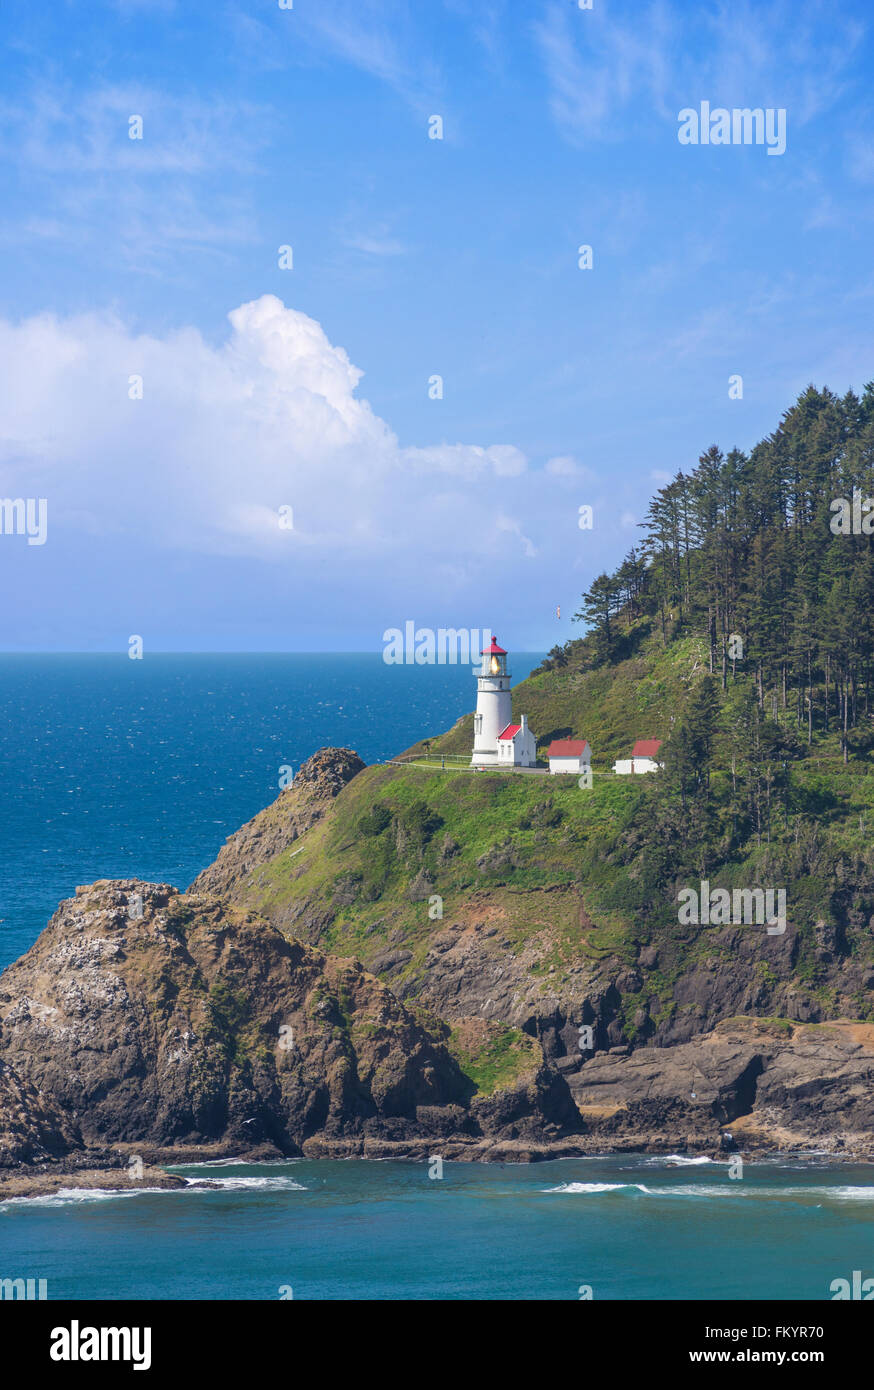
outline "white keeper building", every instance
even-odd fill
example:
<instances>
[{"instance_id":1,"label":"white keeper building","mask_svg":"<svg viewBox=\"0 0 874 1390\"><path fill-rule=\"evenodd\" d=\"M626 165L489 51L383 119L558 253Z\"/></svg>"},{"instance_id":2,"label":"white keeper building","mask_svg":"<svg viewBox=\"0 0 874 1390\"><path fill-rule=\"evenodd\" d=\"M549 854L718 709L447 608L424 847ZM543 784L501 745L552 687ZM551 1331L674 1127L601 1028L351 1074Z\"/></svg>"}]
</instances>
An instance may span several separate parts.
<instances>
[{"instance_id":1,"label":"white keeper building","mask_svg":"<svg viewBox=\"0 0 874 1390\"><path fill-rule=\"evenodd\" d=\"M591 749L587 740L562 739L553 741L548 748L549 771L552 775L565 773L579 775L590 770L591 760Z\"/></svg>"},{"instance_id":2,"label":"white keeper building","mask_svg":"<svg viewBox=\"0 0 874 1390\"><path fill-rule=\"evenodd\" d=\"M652 739L643 739L635 742L630 759L618 760L613 764L613 771L620 775L639 774L658 771L661 765L658 754L662 744L662 740Z\"/></svg>"}]
</instances>

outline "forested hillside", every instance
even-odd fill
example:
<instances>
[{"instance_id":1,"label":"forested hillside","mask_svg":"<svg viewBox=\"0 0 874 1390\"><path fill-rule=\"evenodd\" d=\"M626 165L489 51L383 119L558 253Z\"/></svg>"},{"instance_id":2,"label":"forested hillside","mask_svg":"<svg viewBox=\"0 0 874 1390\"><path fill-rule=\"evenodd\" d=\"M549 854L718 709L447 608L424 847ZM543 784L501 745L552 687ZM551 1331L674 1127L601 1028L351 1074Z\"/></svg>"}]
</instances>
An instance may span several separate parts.
<instances>
[{"instance_id":1,"label":"forested hillside","mask_svg":"<svg viewBox=\"0 0 874 1390\"><path fill-rule=\"evenodd\" d=\"M697 682L683 710L667 729L667 779L687 810L691 799L701 811L711 808L711 768L730 769L732 783L728 809L735 836L751 823L759 836L770 821L775 799L788 810L789 763L810 753L838 751L843 763L866 758L874 745L871 715L872 658L874 647L874 457L874 383L867 384L861 398L808 387L774 432L748 454L709 447L692 472L681 472L655 495L642 528L645 535L614 574L600 574L586 594L578 618L589 624L590 636L551 651L544 669L615 667L647 645L665 650L688 636L703 640L706 678Z\"/></svg>"},{"instance_id":2,"label":"forested hillside","mask_svg":"<svg viewBox=\"0 0 874 1390\"><path fill-rule=\"evenodd\" d=\"M584 598L584 616L594 624L593 659L612 661L621 650L628 626L637 614L655 617L664 642L681 631L703 628L708 640L710 670L726 689L734 670L731 636L743 639L743 669L755 678L759 708L791 709L809 744L814 728L857 729L868 721L873 641L874 556L870 533L874 526L874 500L855 522L862 535L849 535L854 491L866 501L874 492L874 383L869 383L861 399L850 391L843 399L810 386L784 417L776 431L747 454L710 447L690 474L680 472L650 503L643 544L629 554L614 575L600 575Z\"/></svg>"}]
</instances>

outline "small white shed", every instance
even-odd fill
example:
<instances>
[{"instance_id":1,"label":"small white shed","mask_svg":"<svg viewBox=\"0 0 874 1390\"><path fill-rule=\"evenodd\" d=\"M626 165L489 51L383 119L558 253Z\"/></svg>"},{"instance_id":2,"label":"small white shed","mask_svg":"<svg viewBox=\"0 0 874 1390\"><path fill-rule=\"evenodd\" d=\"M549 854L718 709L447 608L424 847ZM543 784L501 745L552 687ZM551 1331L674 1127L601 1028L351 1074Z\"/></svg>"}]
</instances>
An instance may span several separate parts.
<instances>
[{"instance_id":1,"label":"small white shed","mask_svg":"<svg viewBox=\"0 0 874 1390\"><path fill-rule=\"evenodd\" d=\"M563 739L565 740L554 740L548 748L549 774L580 774L589 770L591 759L591 748L586 740Z\"/></svg>"},{"instance_id":2,"label":"small white shed","mask_svg":"<svg viewBox=\"0 0 874 1390\"><path fill-rule=\"evenodd\" d=\"M528 725L526 715L521 715L521 724L508 724L497 737L498 765L533 767L536 763L536 740Z\"/></svg>"},{"instance_id":3,"label":"small white shed","mask_svg":"<svg viewBox=\"0 0 874 1390\"><path fill-rule=\"evenodd\" d=\"M662 741L654 739L643 739L635 742L630 759L619 760L612 766L615 774L624 775L640 774L657 771L661 765L658 755Z\"/></svg>"}]
</instances>

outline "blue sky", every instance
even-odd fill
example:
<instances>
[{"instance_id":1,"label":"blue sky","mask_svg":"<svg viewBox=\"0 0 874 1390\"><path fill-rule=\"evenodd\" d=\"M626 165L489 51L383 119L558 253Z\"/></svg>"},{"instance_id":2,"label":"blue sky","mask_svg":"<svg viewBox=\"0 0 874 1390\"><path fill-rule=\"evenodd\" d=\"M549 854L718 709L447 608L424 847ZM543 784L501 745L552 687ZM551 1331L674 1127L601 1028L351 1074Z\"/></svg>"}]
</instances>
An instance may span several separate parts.
<instances>
[{"instance_id":1,"label":"blue sky","mask_svg":"<svg viewBox=\"0 0 874 1390\"><path fill-rule=\"evenodd\" d=\"M0 496L48 499L46 544L0 535L4 649L124 650L135 632L148 650L379 650L390 626L492 627L509 648L539 650L572 635L581 591L633 544L653 490L710 445L751 447L810 380L842 392L872 378L874 170L871 9L867 3L729 3L541 0L295 0L291 11L269 1L71 0L42 7L10 0L2 9L0 401ZM677 113L706 100L713 106L786 108L787 150L774 158L761 146L681 146ZM581 504L594 507L594 529L578 528ZM578 268L579 245L593 246L593 269ZM731 375L743 376L743 400L728 398ZM442 117L444 139L427 138L431 116ZM293 269L279 268L279 247L293 247ZM443 377L443 399L429 399L429 378ZM143 139L129 139L131 116L142 116ZM279 507L293 508L293 528L278 526ZM131 377L142 378L142 399L129 399Z\"/></svg>"}]
</instances>

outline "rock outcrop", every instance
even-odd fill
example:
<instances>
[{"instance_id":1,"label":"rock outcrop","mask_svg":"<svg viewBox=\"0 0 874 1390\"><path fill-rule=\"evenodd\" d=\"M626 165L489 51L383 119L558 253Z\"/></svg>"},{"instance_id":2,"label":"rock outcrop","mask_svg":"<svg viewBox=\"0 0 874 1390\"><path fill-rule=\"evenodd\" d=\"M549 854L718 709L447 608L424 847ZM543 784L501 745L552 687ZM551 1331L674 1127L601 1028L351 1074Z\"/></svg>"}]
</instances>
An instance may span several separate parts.
<instances>
[{"instance_id":1,"label":"rock outcrop","mask_svg":"<svg viewBox=\"0 0 874 1390\"><path fill-rule=\"evenodd\" d=\"M80 1136L67 1117L35 1086L25 1081L5 1062L0 1062L0 1169L21 1164L34 1164L61 1157L78 1145Z\"/></svg>"},{"instance_id":2,"label":"rock outcrop","mask_svg":"<svg viewBox=\"0 0 874 1390\"><path fill-rule=\"evenodd\" d=\"M729 1127L739 1147L874 1153L874 1025L844 1021L818 1025L771 1023L765 1020L738 1018L722 1022L713 1032L674 1047L599 1052L567 1080L588 1132L600 1135L607 1141L632 1137L635 1144L693 1145L699 1136Z\"/></svg>"},{"instance_id":3,"label":"rock outcrop","mask_svg":"<svg viewBox=\"0 0 874 1390\"><path fill-rule=\"evenodd\" d=\"M34 947L0 977L0 1117L8 1119L3 1157L7 1163L30 1161L40 1152L124 1144L165 1147L216 1143L252 1148L267 1143L286 1155L305 1152L310 1139L326 1142L367 1138L398 1143L453 1131L467 1140L489 1134L511 1138L578 1120L563 1081L554 1074L517 1085L507 1107L470 1108L471 1086L439 1035L431 1032L356 960L334 958L284 936L255 915L224 906L215 897L132 880L94 883L63 903Z\"/></svg>"}]
</instances>

